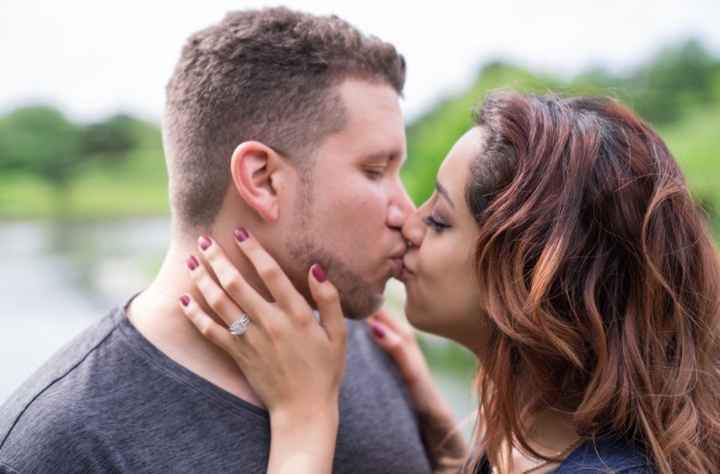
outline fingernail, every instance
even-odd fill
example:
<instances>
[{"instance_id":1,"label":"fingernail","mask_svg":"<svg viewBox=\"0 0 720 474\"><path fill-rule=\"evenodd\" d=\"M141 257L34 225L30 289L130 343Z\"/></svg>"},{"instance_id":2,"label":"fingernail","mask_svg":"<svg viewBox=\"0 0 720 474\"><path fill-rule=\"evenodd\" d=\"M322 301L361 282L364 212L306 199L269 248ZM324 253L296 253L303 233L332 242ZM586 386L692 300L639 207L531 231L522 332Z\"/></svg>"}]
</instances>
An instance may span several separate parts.
<instances>
[{"instance_id":1,"label":"fingernail","mask_svg":"<svg viewBox=\"0 0 720 474\"><path fill-rule=\"evenodd\" d=\"M199 244L200 248L204 251L208 249L211 245L211 240L207 237L202 235L199 239Z\"/></svg>"},{"instance_id":2,"label":"fingernail","mask_svg":"<svg viewBox=\"0 0 720 474\"><path fill-rule=\"evenodd\" d=\"M379 339L381 339L385 337L385 332L381 327L374 324L370 324L372 334Z\"/></svg>"},{"instance_id":3,"label":"fingernail","mask_svg":"<svg viewBox=\"0 0 720 474\"><path fill-rule=\"evenodd\" d=\"M319 264L315 264L312 268L312 273L316 280L321 283L326 281L327 277L325 272Z\"/></svg>"},{"instance_id":4,"label":"fingernail","mask_svg":"<svg viewBox=\"0 0 720 474\"><path fill-rule=\"evenodd\" d=\"M184 295L179 298L179 299L182 305L186 307L188 306L190 302L190 298L186 295Z\"/></svg>"},{"instance_id":5,"label":"fingernail","mask_svg":"<svg viewBox=\"0 0 720 474\"><path fill-rule=\"evenodd\" d=\"M245 228L239 228L234 230L234 235L236 239L239 242L243 242L250 236Z\"/></svg>"},{"instance_id":6,"label":"fingernail","mask_svg":"<svg viewBox=\"0 0 720 474\"><path fill-rule=\"evenodd\" d=\"M196 257L191 255L186 261L186 264L190 271L194 270L199 266L199 262Z\"/></svg>"}]
</instances>

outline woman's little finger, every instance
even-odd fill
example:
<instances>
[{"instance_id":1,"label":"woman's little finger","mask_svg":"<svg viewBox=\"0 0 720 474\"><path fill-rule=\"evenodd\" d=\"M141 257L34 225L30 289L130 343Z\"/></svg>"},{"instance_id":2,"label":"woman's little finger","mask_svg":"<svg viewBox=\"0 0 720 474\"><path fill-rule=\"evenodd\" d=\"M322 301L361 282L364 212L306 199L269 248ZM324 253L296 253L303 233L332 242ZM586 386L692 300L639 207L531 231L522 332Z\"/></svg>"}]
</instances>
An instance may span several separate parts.
<instances>
[{"instance_id":1,"label":"woman's little finger","mask_svg":"<svg viewBox=\"0 0 720 474\"><path fill-rule=\"evenodd\" d=\"M414 337L414 330L406 320L401 320L392 316L388 310L382 308L369 317L367 321L371 322L375 321L381 323L394 331L401 337Z\"/></svg>"},{"instance_id":2,"label":"woman's little finger","mask_svg":"<svg viewBox=\"0 0 720 474\"><path fill-rule=\"evenodd\" d=\"M188 295L182 295L179 300L182 311L203 336L222 349L231 354L233 353L235 343L234 338L225 328L215 322L211 317L207 315L197 303Z\"/></svg>"},{"instance_id":3,"label":"woman's little finger","mask_svg":"<svg viewBox=\"0 0 720 474\"><path fill-rule=\"evenodd\" d=\"M378 320L370 320L368 324L370 331L378 345L379 345L385 350L389 352L399 349L402 341L401 339L396 331L388 325Z\"/></svg>"}]
</instances>

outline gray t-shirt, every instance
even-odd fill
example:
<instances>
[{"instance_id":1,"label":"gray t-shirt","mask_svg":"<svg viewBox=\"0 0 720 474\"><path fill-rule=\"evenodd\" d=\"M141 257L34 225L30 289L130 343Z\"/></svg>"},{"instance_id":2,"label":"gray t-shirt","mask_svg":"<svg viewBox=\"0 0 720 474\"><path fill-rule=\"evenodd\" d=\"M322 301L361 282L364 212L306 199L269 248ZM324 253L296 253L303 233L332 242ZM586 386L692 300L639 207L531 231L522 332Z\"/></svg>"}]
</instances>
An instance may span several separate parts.
<instances>
[{"instance_id":1,"label":"gray t-shirt","mask_svg":"<svg viewBox=\"0 0 720 474\"><path fill-rule=\"evenodd\" d=\"M216 473L229 472L264 473L268 460L270 436L267 412L210 383L167 357L139 333L127 318L123 307L117 309L81 334L55 355L13 394L0 409L0 473L130 472L135 473ZM371 341L364 323L349 320L346 378L341 392L340 423L334 466L335 473L427 473L431 470L405 390L390 359Z\"/></svg>"}]
</instances>

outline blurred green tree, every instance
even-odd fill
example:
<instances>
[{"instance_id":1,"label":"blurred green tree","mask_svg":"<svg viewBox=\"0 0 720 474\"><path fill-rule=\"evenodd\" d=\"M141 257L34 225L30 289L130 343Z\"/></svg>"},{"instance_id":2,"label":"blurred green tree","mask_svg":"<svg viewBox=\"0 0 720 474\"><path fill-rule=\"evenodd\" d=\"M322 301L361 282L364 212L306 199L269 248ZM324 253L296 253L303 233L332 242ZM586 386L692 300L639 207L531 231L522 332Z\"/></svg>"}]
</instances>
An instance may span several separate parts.
<instances>
[{"instance_id":1,"label":"blurred green tree","mask_svg":"<svg viewBox=\"0 0 720 474\"><path fill-rule=\"evenodd\" d=\"M681 44L667 48L660 52L652 62L637 69L627 77L618 81L631 99L631 103L640 114L654 124L664 124L677 121L685 110L712 101L715 97L714 83L719 64L698 40L692 39Z\"/></svg>"},{"instance_id":2,"label":"blurred green tree","mask_svg":"<svg viewBox=\"0 0 720 474\"><path fill-rule=\"evenodd\" d=\"M132 149L138 144L137 130L138 125L137 121L128 115L124 114L117 114L103 121L92 124L83 129L81 137L83 153L87 156L99 156L104 157L107 161L116 163L127 158L127 152Z\"/></svg>"},{"instance_id":3,"label":"blurred green tree","mask_svg":"<svg viewBox=\"0 0 720 474\"><path fill-rule=\"evenodd\" d=\"M19 108L0 119L0 170L3 174L22 173L33 175L42 179L52 186L57 195L56 208L62 212L67 191L73 178L83 164L93 160L102 160L108 163L117 163L126 159L127 153L136 146L137 142L134 119L126 115L119 115L85 126L78 125L70 121L58 110L50 106L39 105Z\"/></svg>"},{"instance_id":4,"label":"blurred green tree","mask_svg":"<svg viewBox=\"0 0 720 474\"><path fill-rule=\"evenodd\" d=\"M0 169L6 172L27 172L40 176L59 188L67 186L72 164L81 154L81 129L67 120L58 110L47 106L31 106L18 109L0 120Z\"/></svg>"}]
</instances>

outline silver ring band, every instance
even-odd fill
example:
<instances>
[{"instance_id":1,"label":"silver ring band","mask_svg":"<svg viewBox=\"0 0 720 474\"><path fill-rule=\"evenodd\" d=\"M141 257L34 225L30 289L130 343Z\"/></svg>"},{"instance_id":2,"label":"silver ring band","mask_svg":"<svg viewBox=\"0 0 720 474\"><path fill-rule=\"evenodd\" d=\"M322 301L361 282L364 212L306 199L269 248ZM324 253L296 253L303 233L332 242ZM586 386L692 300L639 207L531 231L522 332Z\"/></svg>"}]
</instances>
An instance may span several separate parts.
<instances>
[{"instance_id":1,"label":"silver ring band","mask_svg":"<svg viewBox=\"0 0 720 474\"><path fill-rule=\"evenodd\" d=\"M246 314L242 313L239 319L235 321L229 326L229 330L232 335L236 336L240 336L244 334L247 330L250 324L250 320Z\"/></svg>"}]
</instances>

